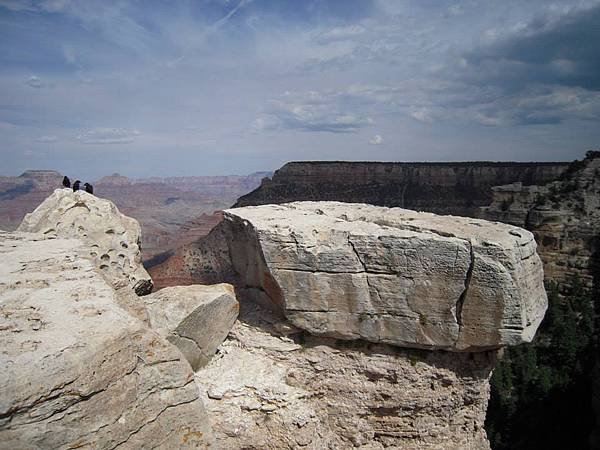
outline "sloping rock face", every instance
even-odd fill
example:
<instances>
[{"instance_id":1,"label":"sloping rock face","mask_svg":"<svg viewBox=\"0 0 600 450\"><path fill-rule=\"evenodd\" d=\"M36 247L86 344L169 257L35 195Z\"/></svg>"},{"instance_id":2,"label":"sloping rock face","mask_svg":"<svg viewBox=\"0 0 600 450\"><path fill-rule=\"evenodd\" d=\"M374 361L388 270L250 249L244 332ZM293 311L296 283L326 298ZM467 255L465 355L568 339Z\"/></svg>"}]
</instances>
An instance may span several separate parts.
<instances>
[{"instance_id":1,"label":"sloping rock face","mask_svg":"<svg viewBox=\"0 0 600 450\"><path fill-rule=\"evenodd\" d=\"M226 211L223 226L228 229L231 261L240 278L239 287L279 306L294 325L313 334L345 339L362 339L372 342L384 342L400 346L459 351L479 351L532 340L547 307L542 268L532 234L518 227L479 220L429 214L395 208L389 209L369 205L332 202L298 202L289 204L239 208Z\"/></svg>"},{"instance_id":2,"label":"sloping rock face","mask_svg":"<svg viewBox=\"0 0 600 450\"><path fill-rule=\"evenodd\" d=\"M140 225L136 220L121 214L114 204L108 200L102 199L83 191L74 192L70 189L57 189L31 213L26 215L17 231L26 232L38 232L45 235L71 238L76 236L87 243L95 266L100 269L106 278L117 289L126 286L133 287L139 280L151 280L141 263L140 237L141 233Z\"/></svg>"},{"instance_id":3,"label":"sloping rock face","mask_svg":"<svg viewBox=\"0 0 600 450\"><path fill-rule=\"evenodd\" d=\"M262 309L243 302L240 319L219 351L219 355L196 374L196 380L211 420L218 447L225 449L363 449L446 450L489 449L483 424L489 393L488 381L495 356L493 352L471 353L436 352L404 349L388 345L343 341L312 336L307 333L286 335L290 331L288 322Z\"/></svg>"},{"instance_id":4,"label":"sloping rock face","mask_svg":"<svg viewBox=\"0 0 600 450\"><path fill-rule=\"evenodd\" d=\"M200 285L169 287L144 297L143 300L149 313L150 325L170 342L178 347L195 370L205 365L213 357L218 346L222 344L237 318L239 310L239 305L232 286L228 284L218 284L209 286Z\"/></svg>"},{"instance_id":5,"label":"sloping rock face","mask_svg":"<svg viewBox=\"0 0 600 450\"><path fill-rule=\"evenodd\" d=\"M118 306L120 302L116 292L99 273L89 258L89 247L82 241L29 233L0 233L0 410L0 441L3 448L25 448L29 449L68 448L203 448L211 446L212 436L205 411L189 365L177 349ZM61 217L71 217L64 210ZM83 226L90 224L83 219Z\"/></svg>"},{"instance_id":6,"label":"sloping rock face","mask_svg":"<svg viewBox=\"0 0 600 450\"><path fill-rule=\"evenodd\" d=\"M223 227L217 226L222 220L222 213L219 213L219 219L210 230L207 230L208 235L198 239L191 244L180 247L167 259L159 264L148 269L158 290L168 286L198 284L210 284L224 282L232 282L235 277L231 267L227 242L228 236L224 235Z\"/></svg>"}]
</instances>

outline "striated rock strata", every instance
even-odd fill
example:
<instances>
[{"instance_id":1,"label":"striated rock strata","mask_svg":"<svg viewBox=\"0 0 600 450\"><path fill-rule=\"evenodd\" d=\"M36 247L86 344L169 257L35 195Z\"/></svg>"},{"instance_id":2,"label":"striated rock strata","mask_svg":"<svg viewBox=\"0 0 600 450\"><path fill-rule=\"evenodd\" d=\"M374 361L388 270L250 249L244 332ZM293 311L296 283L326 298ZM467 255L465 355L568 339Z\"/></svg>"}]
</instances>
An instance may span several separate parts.
<instances>
[{"instance_id":1,"label":"striated rock strata","mask_svg":"<svg viewBox=\"0 0 600 450\"><path fill-rule=\"evenodd\" d=\"M597 261L600 245L600 152L589 151L584 160L574 162L561 179L541 186L525 186L518 184L513 184L494 188L493 202L481 212L482 217L514 224L530 230L536 238L540 255L543 261L546 278L560 284L563 288L571 276L578 275L590 289L594 281L593 271Z\"/></svg>"},{"instance_id":2,"label":"striated rock strata","mask_svg":"<svg viewBox=\"0 0 600 450\"><path fill-rule=\"evenodd\" d=\"M78 237L88 244L93 262L116 289L126 286L134 287L139 280L149 280L150 277L141 264L141 252L140 247L141 229L137 221L120 213L113 203L82 191L74 192L70 189L57 189L31 213L26 215L17 231L38 232L47 236Z\"/></svg>"},{"instance_id":3,"label":"striated rock strata","mask_svg":"<svg viewBox=\"0 0 600 450\"><path fill-rule=\"evenodd\" d=\"M380 162L307 161L303 162L289 162L275 172L271 179L265 178L257 189L239 198L235 206L245 206L302 201L337 201L366 203L382 206L394 206L443 214L450 214L473 217L479 213L478 207L489 205L492 199L491 187L520 181L526 185L543 184L556 179L567 169L568 163L510 162L450 162L446 163Z\"/></svg>"},{"instance_id":4,"label":"striated rock strata","mask_svg":"<svg viewBox=\"0 0 600 450\"><path fill-rule=\"evenodd\" d=\"M363 341L343 341L314 337L306 333L289 335L290 325L283 319L243 302L241 316L215 358L205 367L196 373L196 380L212 423L217 445L224 449L344 449L381 450L385 448L412 450L490 450L483 425L489 393L488 381L495 356L492 352L472 353L458 353L409 350L383 344L370 344Z\"/></svg>"},{"instance_id":5,"label":"striated rock strata","mask_svg":"<svg viewBox=\"0 0 600 450\"><path fill-rule=\"evenodd\" d=\"M41 449L46 448L205 448L213 442L210 427L190 366L177 349L119 306L119 295L104 279L89 258L89 247L82 241L28 233L0 233L0 441L3 448Z\"/></svg>"},{"instance_id":6,"label":"striated rock strata","mask_svg":"<svg viewBox=\"0 0 600 450\"><path fill-rule=\"evenodd\" d=\"M491 222L367 205L330 202L299 202L291 204L240 208L225 211L224 222L232 265L239 276L239 286L258 298L267 296L269 302L278 305L293 324L314 334L346 339L361 339L401 346L460 351L477 351L531 341L547 307L542 268L532 234L517 227Z\"/></svg>"}]
</instances>

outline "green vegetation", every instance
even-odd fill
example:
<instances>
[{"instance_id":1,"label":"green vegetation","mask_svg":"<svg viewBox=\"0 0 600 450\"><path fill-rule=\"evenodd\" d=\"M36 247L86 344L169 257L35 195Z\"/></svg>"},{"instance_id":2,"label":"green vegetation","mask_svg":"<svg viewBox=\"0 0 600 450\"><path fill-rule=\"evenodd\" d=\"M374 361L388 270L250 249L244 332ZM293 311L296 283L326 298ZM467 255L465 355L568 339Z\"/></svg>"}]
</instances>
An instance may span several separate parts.
<instances>
[{"instance_id":1,"label":"green vegetation","mask_svg":"<svg viewBox=\"0 0 600 450\"><path fill-rule=\"evenodd\" d=\"M593 367L599 350L597 335L598 327L595 319L594 304L598 305L597 295L585 289L580 280L575 277L568 283L571 290L561 297L555 284L549 286L549 309L534 342L530 344L508 349L494 371L491 381L491 394L486 426L493 450L515 449L582 449L589 448L589 438L594 424L594 415L591 404Z\"/></svg>"}]
</instances>

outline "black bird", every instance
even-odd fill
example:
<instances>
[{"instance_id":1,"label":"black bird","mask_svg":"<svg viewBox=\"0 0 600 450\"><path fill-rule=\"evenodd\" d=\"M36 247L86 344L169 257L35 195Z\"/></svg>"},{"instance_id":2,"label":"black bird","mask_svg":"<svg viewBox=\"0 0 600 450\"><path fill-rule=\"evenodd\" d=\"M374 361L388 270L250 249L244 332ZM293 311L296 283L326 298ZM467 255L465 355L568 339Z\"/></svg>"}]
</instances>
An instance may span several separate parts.
<instances>
[{"instance_id":1,"label":"black bird","mask_svg":"<svg viewBox=\"0 0 600 450\"><path fill-rule=\"evenodd\" d=\"M84 185L85 191L91 194L93 194L93 186L90 184L86 182Z\"/></svg>"},{"instance_id":2,"label":"black bird","mask_svg":"<svg viewBox=\"0 0 600 450\"><path fill-rule=\"evenodd\" d=\"M73 184L73 186L72 188L74 192L80 189L80 182L81 184L80 180L76 180Z\"/></svg>"},{"instance_id":3,"label":"black bird","mask_svg":"<svg viewBox=\"0 0 600 450\"><path fill-rule=\"evenodd\" d=\"M66 176L64 176L62 183L63 187L68 188L72 187L71 186L71 183L69 178Z\"/></svg>"}]
</instances>

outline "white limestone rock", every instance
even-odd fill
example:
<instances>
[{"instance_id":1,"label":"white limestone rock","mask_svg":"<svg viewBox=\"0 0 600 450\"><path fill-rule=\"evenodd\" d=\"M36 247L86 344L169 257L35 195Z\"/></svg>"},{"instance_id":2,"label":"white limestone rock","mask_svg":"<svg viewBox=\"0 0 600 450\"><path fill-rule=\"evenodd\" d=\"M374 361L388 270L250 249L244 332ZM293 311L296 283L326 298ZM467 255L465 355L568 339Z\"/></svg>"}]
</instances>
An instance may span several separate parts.
<instances>
[{"instance_id":1,"label":"white limestone rock","mask_svg":"<svg viewBox=\"0 0 600 450\"><path fill-rule=\"evenodd\" d=\"M368 205L333 202L297 202L281 205L270 205L229 209L225 213L232 264L239 275L241 287L280 306L293 324L314 334L346 339L362 339L401 346L458 351L477 351L531 341L547 307L547 299L543 284L543 272L533 235L526 230L501 223Z\"/></svg>"},{"instance_id":2,"label":"white limestone rock","mask_svg":"<svg viewBox=\"0 0 600 450\"><path fill-rule=\"evenodd\" d=\"M242 311L227 339L220 348L219 355L197 372L195 377L212 423L217 446L224 449L352 449L375 450L392 449L415 450L489 450L484 424L489 393L489 378L494 360L494 352L456 353L401 349L390 345L364 342L347 342L304 334L294 340L277 332L286 322L271 316L268 311L242 302Z\"/></svg>"},{"instance_id":3,"label":"white limestone rock","mask_svg":"<svg viewBox=\"0 0 600 450\"><path fill-rule=\"evenodd\" d=\"M126 286L133 287L141 280L150 280L150 276L142 266L140 244L141 228L137 221L120 213L116 206L111 201L97 197L84 191L74 192L70 189L57 189L32 212L25 216L17 231L38 232L48 236L71 238L78 238L89 245L89 253L95 265L116 289Z\"/></svg>"},{"instance_id":4,"label":"white limestone rock","mask_svg":"<svg viewBox=\"0 0 600 450\"><path fill-rule=\"evenodd\" d=\"M88 246L77 239L55 238L33 233L0 233L0 393L0 447L13 449L82 448L206 448L212 446L212 435L206 414L189 366L177 349L118 306L119 300L114 290L97 271L88 257Z\"/></svg>"},{"instance_id":5,"label":"white limestone rock","mask_svg":"<svg viewBox=\"0 0 600 450\"><path fill-rule=\"evenodd\" d=\"M211 359L218 347L224 340L231 329L239 313L239 305L232 286L228 284L223 283L215 285L197 285L168 287L142 298L147 308L151 327L180 349L191 365L194 371L203 366Z\"/></svg>"}]
</instances>

